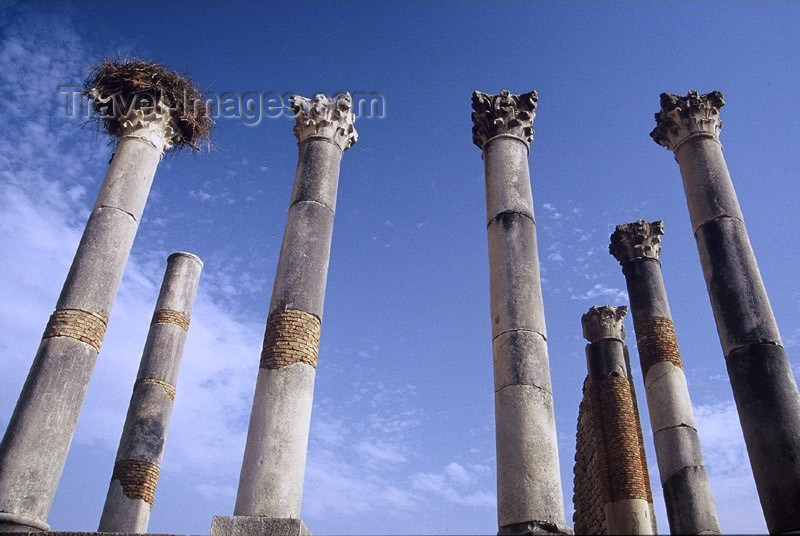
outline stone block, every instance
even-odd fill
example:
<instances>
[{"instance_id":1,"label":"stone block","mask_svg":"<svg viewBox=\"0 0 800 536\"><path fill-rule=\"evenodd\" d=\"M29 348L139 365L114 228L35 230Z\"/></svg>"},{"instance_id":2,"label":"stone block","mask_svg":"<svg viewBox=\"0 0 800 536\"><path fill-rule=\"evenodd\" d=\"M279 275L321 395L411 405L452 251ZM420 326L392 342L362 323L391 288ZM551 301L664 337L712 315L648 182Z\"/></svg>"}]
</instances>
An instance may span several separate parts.
<instances>
[{"instance_id":1,"label":"stone block","mask_svg":"<svg viewBox=\"0 0 800 536\"><path fill-rule=\"evenodd\" d=\"M730 218L723 218L708 222L696 231L697 245L723 351L726 356L733 350L750 344L767 343L780 344L780 337L775 320L749 240L743 221Z\"/></svg>"},{"instance_id":2,"label":"stone block","mask_svg":"<svg viewBox=\"0 0 800 536\"><path fill-rule=\"evenodd\" d=\"M645 499L625 499L606 504L604 508L609 534L628 535L643 535L654 534L653 527L653 523L650 505Z\"/></svg>"},{"instance_id":3,"label":"stone block","mask_svg":"<svg viewBox=\"0 0 800 536\"><path fill-rule=\"evenodd\" d=\"M510 138L497 138L485 146L484 151L486 186L487 224L493 220L499 214L506 212L515 212L534 219L530 177L529 172L527 148L521 141Z\"/></svg>"},{"instance_id":4,"label":"stone block","mask_svg":"<svg viewBox=\"0 0 800 536\"><path fill-rule=\"evenodd\" d=\"M658 454L657 459L662 486L674 475L686 467L699 466L704 465L700 443L696 429L684 426L679 426L662 430L654 434L654 441L655 449Z\"/></svg>"},{"instance_id":5,"label":"stone block","mask_svg":"<svg viewBox=\"0 0 800 536\"><path fill-rule=\"evenodd\" d=\"M89 219L57 304L56 309L76 309L109 315L117 292L139 223L128 214L117 209L101 207L94 210Z\"/></svg>"},{"instance_id":6,"label":"stone block","mask_svg":"<svg viewBox=\"0 0 800 536\"><path fill-rule=\"evenodd\" d=\"M529 522L534 520L553 523L562 523L564 518L552 397L549 392L527 385L511 385L495 393L496 437L498 468L498 513L499 527Z\"/></svg>"},{"instance_id":7,"label":"stone block","mask_svg":"<svg viewBox=\"0 0 800 536\"><path fill-rule=\"evenodd\" d=\"M648 407L651 425L654 434L664 429L679 426L687 426L696 430L697 426L694 417L687 384L683 369L675 366L671 361L660 361L649 368L645 381Z\"/></svg>"},{"instance_id":8,"label":"stone block","mask_svg":"<svg viewBox=\"0 0 800 536\"><path fill-rule=\"evenodd\" d=\"M516 213L504 213L488 225L488 236L490 267L490 289L493 337L508 331L522 329L537 332L546 338L546 333L535 229L534 223L529 217Z\"/></svg>"},{"instance_id":9,"label":"stone block","mask_svg":"<svg viewBox=\"0 0 800 536\"><path fill-rule=\"evenodd\" d=\"M293 309L309 312L322 319L325 292L333 227L334 216L330 209L323 205L312 201L294 203L289 210L270 306L270 312L279 309Z\"/></svg>"},{"instance_id":10,"label":"stone block","mask_svg":"<svg viewBox=\"0 0 800 536\"><path fill-rule=\"evenodd\" d=\"M302 520L293 518L270 518L258 516L213 516L210 536L311 536L311 533Z\"/></svg>"},{"instance_id":11,"label":"stone block","mask_svg":"<svg viewBox=\"0 0 800 536\"><path fill-rule=\"evenodd\" d=\"M664 495L671 534L719 534L720 530L717 513L705 468L701 466L687 466L673 475L663 485Z\"/></svg>"},{"instance_id":12,"label":"stone block","mask_svg":"<svg viewBox=\"0 0 800 536\"><path fill-rule=\"evenodd\" d=\"M161 152L150 143L135 137L121 137L117 143L114 156L111 161L103 183L94 206L95 210L102 207L114 208L125 213L138 224L141 218L156 169L160 160Z\"/></svg>"},{"instance_id":13,"label":"stone block","mask_svg":"<svg viewBox=\"0 0 800 536\"><path fill-rule=\"evenodd\" d=\"M626 263L622 270L626 280L632 314L635 326L638 317L671 317L670 309L665 291L660 261L652 258L645 258Z\"/></svg>"},{"instance_id":14,"label":"stone block","mask_svg":"<svg viewBox=\"0 0 800 536\"><path fill-rule=\"evenodd\" d=\"M254 516L262 515L277 518L287 518L299 515L302 495L315 375L315 369L304 363L296 363L275 369L259 368L235 509L235 515Z\"/></svg>"},{"instance_id":15,"label":"stone block","mask_svg":"<svg viewBox=\"0 0 800 536\"><path fill-rule=\"evenodd\" d=\"M301 145L299 154L298 163L290 205L298 202L309 201L321 204L328 208L331 212L335 212L339 174L342 151L333 143L324 139L311 139Z\"/></svg>"},{"instance_id":16,"label":"stone block","mask_svg":"<svg viewBox=\"0 0 800 536\"><path fill-rule=\"evenodd\" d=\"M753 473L770 534L800 531L800 482L800 398L784 348L776 345L760 344L734 350L725 359Z\"/></svg>"},{"instance_id":17,"label":"stone block","mask_svg":"<svg viewBox=\"0 0 800 536\"><path fill-rule=\"evenodd\" d=\"M548 351L546 341L539 333L522 330L505 332L493 340L494 372L494 384L495 392L510 385L532 385L552 393L549 366Z\"/></svg>"},{"instance_id":18,"label":"stone block","mask_svg":"<svg viewBox=\"0 0 800 536\"><path fill-rule=\"evenodd\" d=\"M680 166L692 227L696 231L703 224L718 218L729 217L743 220L743 218L730 176L718 140L710 138L696 138L680 145L676 158Z\"/></svg>"}]
</instances>

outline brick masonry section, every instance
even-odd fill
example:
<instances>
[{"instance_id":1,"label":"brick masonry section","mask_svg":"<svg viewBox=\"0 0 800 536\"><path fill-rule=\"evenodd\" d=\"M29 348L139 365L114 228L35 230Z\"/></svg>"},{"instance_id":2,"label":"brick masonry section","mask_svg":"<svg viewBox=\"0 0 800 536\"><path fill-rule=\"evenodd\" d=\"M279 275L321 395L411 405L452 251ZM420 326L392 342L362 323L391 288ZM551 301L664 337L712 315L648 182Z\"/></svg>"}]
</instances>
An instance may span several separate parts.
<instances>
[{"instance_id":1,"label":"brick masonry section","mask_svg":"<svg viewBox=\"0 0 800 536\"><path fill-rule=\"evenodd\" d=\"M647 317L635 323L635 331L642 371L644 377L651 366L662 361L669 361L678 367L683 368L682 362L673 323L670 318L662 317Z\"/></svg>"},{"instance_id":2,"label":"brick masonry section","mask_svg":"<svg viewBox=\"0 0 800 536\"><path fill-rule=\"evenodd\" d=\"M164 390L167 396L173 401L174 401L176 393L176 387L170 383L160 379L156 378L141 378L136 381L134 387L134 391L141 383L148 383L160 385Z\"/></svg>"},{"instance_id":3,"label":"brick masonry section","mask_svg":"<svg viewBox=\"0 0 800 536\"><path fill-rule=\"evenodd\" d=\"M642 446L640 442L640 433L629 381L626 377L607 377L593 385L593 405L599 408L600 426L597 435L602 436L608 461L609 501L614 502L625 499L648 499L648 487L645 482L648 477L642 459Z\"/></svg>"},{"instance_id":4,"label":"brick masonry section","mask_svg":"<svg viewBox=\"0 0 800 536\"><path fill-rule=\"evenodd\" d=\"M259 368L275 369L301 362L316 368L321 328L320 320L313 314L303 311L288 309L274 311L269 315L265 335Z\"/></svg>"},{"instance_id":5,"label":"brick masonry section","mask_svg":"<svg viewBox=\"0 0 800 536\"><path fill-rule=\"evenodd\" d=\"M608 534L607 525L604 509L608 492L603 479L608 476L601 472L601 467L606 465L597 446L592 403L589 387L589 380L587 376L583 388L583 398L580 404L576 440L576 449L574 470L573 517L575 534Z\"/></svg>"},{"instance_id":6,"label":"brick masonry section","mask_svg":"<svg viewBox=\"0 0 800 536\"><path fill-rule=\"evenodd\" d=\"M43 339L61 336L73 338L90 345L99 352L105 333L108 320L106 314L89 312L77 309L62 309L56 311L51 315L43 336Z\"/></svg>"},{"instance_id":7,"label":"brick masonry section","mask_svg":"<svg viewBox=\"0 0 800 536\"><path fill-rule=\"evenodd\" d=\"M180 327L185 331L188 331L190 321L188 316L180 312L167 309L162 309L154 312L153 319L152 317L151 325L158 323L169 323L174 324Z\"/></svg>"},{"instance_id":8,"label":"brick masonry section","mask_svg":"<svg viewBox=\"0 0 800 536\"><path fill-rule=\"evenodd\" d=\"M131 499L141 499L153 506L155 493L159 475L159 466L145 461L129 459L131 460L120 460L115 463L111 480L118 480L122 486L124 494Z\"/></svg>"}]
</instances>

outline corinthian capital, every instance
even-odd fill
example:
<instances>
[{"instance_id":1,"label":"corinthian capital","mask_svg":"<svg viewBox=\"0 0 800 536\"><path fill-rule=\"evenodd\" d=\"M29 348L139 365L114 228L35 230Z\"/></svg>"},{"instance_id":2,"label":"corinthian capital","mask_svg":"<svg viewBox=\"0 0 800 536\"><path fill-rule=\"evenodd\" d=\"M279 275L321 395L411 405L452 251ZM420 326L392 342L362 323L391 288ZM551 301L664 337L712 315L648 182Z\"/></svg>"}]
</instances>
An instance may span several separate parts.
<instances>
[{"instance_id":1,"label":"corinthian capital","mask_svg":"<svg viewBox=\"0 0 800 536\"><path fill-rule=\"evenodd\" d=\"M631 260L647 258L658 259L661 251L660 238L664 232L664 226L663 221L648 222L640 220L635 222L618 225L610 238L609 251L623 266Z\"/></svg>"},{"instance_id":2,"label":"corinthian capital","mask_svg":"<svg viewBox=\"0 0 800 536\"><path fill-rule=\"evenodd\" d=\"M322 137L330 140L340 147L343 152L357 141L357 133L354 127L355 116L352 110L352 96L348 93L329 98L322 94L317 94L311 99L296 95L292 97L292 108L295 114L296 123L294 128L294 132L299 144L312 137Z\"/></svg>"},{"instance_id":3,"label":"corinthian capital","mask_svg":"<svg viewBox=\"0 0 800 536\"><path fill-rule=\"evenodd\" d=\"M500 94L492 95L477 91L473 92L472 99L473 142L482 150L487 140L500 135L507 135L517 137L529 146L533 138L533 124L538 97L535 91L519 95L510 94L508 90L503 90Z\"/></svg>"},{"instance_id":4,"label":"corinthian capital","mask_svg":"<svg viewBox=\"0 0 800 536\"><path fill-rule=\"evenodd\" d=\"M668 93L661 93L661 111L655 114L656 128L649 134L655 142L673 151L684 141L691 137L700 136L717 138L722 127L719 112L724 103L723 93L716 91L702 95L694 91L689 91L688 95L684 97Z\"/></svg>"},{"instance_id":5,"label":"corinthian capital","mask_svg":"<svg viewBox=\"0 0 800 536\"><path fill-rule=\"evenodd\" d=\"M617 307L606 305L604 306L594 306L590 308L588 312L583 315L581 319L583 331L583 335L590 343L609 338L623 340L625 339L624 318L627 313L627 306L621 306Z\"/></svg>"}]
</instances>

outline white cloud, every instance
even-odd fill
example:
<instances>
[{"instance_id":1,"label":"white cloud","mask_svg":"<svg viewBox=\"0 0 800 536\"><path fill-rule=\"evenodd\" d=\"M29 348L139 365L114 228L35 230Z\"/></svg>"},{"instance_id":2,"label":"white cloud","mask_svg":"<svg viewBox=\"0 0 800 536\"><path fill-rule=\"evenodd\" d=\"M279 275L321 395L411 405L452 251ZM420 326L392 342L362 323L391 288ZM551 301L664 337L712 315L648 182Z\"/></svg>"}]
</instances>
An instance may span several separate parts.
<instances>
[{"instance_id":1,"label":"white cloud","mask_svg":"<svg viewBox=\"0 0 800 536\"><path fill-rule=\"evenodd\" d=\"M450 462L441 473L427 473L419 472L412 476L413 488L420 491L443 497L447 500L460 505L478 507L494 507L496 503L496 496L488 491L476 490L476 477L463 466L455 462ZM480 472L482 466L476 466Z\"/></svg>"},{"instance_id":2,"label":"white cloud","mask_svg":"<svg viewBox=\"0 0 800 536\"><path fill-rule=\"evenodd\" d=\"M587 300L599 298L609 298L616 303L622 302L627 303L629 299L627 291L618 288L606 286L605 284L599 283L594 285L591 289L582 294L573 294L570 299L577 300Z\"/></svg>"},{"instance_id":3,"label":"white cloud","mask_svg":"<svg viewBox=\"0 0 800 536\"><path fill-rule=\"evenodd\" d=\"M716 504L720 515L723 532L766 533L766 526L763 519L759 502L735 405L732 400L696 406L694 411L705 462Z\"/></svg>"}]
</instances>

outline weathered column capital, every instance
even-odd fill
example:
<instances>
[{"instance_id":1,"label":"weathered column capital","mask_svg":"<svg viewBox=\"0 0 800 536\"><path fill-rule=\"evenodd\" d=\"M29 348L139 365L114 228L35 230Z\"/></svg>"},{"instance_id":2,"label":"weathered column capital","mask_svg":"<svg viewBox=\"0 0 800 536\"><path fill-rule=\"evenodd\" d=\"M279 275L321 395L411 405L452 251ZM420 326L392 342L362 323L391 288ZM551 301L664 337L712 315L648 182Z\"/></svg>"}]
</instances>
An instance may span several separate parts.
<instances>
[{"instance_id":1,"label":"weathered column capital","mask_svg":"<svg viewBox=\"0 0 800 536\"><path fill-rule=\"evenodd\" d=\"M171 111L169 106L159 101L154 110L147 112L140 109L133 110L125 117L120 119L119 138L132 137L140 138L151 143L162 152L169 150L181 137L180 133L175 129L176 125L172 117Z\"/></svg>"},{"instance_id":2,"label":"weathered column capital","mask_svg":"<svg viewBox=\"0 0 800 536\"><path fill-rule=\"evenodd\" d=\"M292 108L295 114L296 123L294 129L294 133L298 140L298 144L302 144L306 139L317 137L329 139L343 151L355 144L358 136L354 126L355 116L352 110L352 97L348 92L344 94L329 98L322 94L317 94L311 99L296 95L292 97Z\"/></svg>"},{"instance_id":3,"label":"weathered column capital","mask_svg":"<svg viewBox=\"0 0 800 536\"><path fill-rule=\"evenodd\" d=\"M594 306L590 308L588 312L582 315L581 321L583 329L583 336L591 343L604 339L617 339L621 341L625 340L624 318L627 313L627 306L620 306L616 307L608 305L603 306Z\"/></svg>"},{"instance_id":4,"label":"weathered column capital","mask_svg":"<svg viewBox=\"0 0 800 536\"><path fill-rule=\"evenodd\" d=\"M640 220L639 221L618 225L610 237L609 251L623 266L633 260L647 258L658 259L661 251L660 238L664 232L664 225L662 220L651 222Z\"/></svg>"},{"instance_id":5,"label":"weathered column capital","mask_svg":"<svg viewBox=\"0 0 800 536\"><path fill-rule=\"evenodd\" d=\"M536 91L518 95L511 94L507 89L496 95L487 94L479 91L473 92L472 99L473 142L482 150L488 141L495 137L502 136L507 136L516 138L523 142L529 150L534 133L533 124L538 98Z\"/></svg>"},{"instance_id":6,"label":"weathered column capital","mask_svg":"<svg viewBox=\"0 0 800 536\"><path fill-rule=\"evenodd\" d=\"M656 143L669 149L674 152L683 142L692 137L709 137L717 139L722 126L722 122L719 116L719 112L724 103L724 98L722 92L716 91L701 95L692 90L684 97L668 93L661 93L661 111L655 114L656 126L650 135Z\"/></svg>"}]
</instances>

